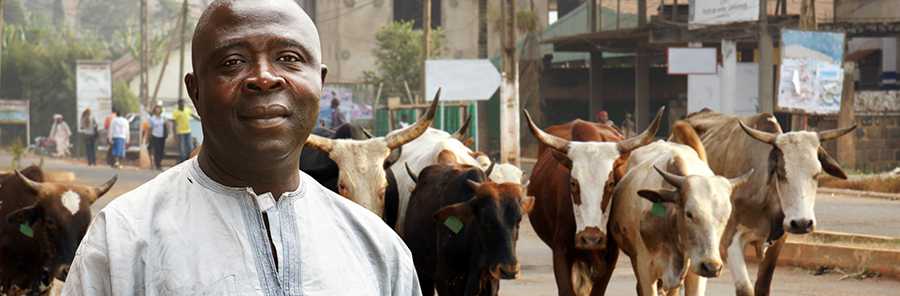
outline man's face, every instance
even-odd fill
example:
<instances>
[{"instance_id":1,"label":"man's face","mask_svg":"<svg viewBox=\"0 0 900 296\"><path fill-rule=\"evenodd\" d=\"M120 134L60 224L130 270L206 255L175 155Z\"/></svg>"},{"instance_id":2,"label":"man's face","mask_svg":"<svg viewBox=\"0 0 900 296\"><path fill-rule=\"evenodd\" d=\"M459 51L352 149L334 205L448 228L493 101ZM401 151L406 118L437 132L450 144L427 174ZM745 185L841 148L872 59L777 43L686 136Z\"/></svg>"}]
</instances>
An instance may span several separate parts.
<instances>
[{"instance_id":1,"label":"man's face","mask_svg":"<svg viewBox=\"0 0 900 296\"><path fill-rule=\"evenodd\" d=\"M282 160L299 151L315 124L325 71L320 61L320 46L314 25L296 4L287 0L275 1L237 1L208 11L208 23L200 23L193 42L194 72L185 78L189 93L201 117L205 139L204 145L214 153L225 157L241 155L244 162L248 157L257 159Z\"/></svg>"}]
</instances>

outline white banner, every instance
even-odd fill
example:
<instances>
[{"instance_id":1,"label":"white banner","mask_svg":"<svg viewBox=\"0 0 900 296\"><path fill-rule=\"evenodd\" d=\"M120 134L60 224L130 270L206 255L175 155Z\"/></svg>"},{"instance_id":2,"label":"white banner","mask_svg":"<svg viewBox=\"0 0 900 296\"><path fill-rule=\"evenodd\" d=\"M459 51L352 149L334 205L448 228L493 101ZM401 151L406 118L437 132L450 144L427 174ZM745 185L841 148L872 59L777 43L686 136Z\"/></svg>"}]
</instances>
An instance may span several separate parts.
<instances>
[{"instance_id":1,"label":"white banner","mask_svg":"<svg viewBox=\"0 0 900 296\"><path fill-rule=\"evenodd\" d=\"M690 0L690 13L689 24L690 28L695 28L710 25L716 25L737 22L757 21L759 17L759 4L760 0Z\"/></svg>"},{"instance_id":2,"label":"white banner","mask_svg":"<svg viewBox=\"0 0 900 296\"><path fill-rule=\"evenodd\" d=\"M458 59L454 60L426 60L426 99L430 101L436 93L438 88L442 89L441 101L454 101L487 100L495 93L501 82L501 75L490 61L486 59Z\"/></svg>"},{"instance_id":3,"label":"white banner","mask_svg":"<svg viewBox=\"0 0 900 296\"><path fill-rule=\"evenodd\" d=\"M800 110L810 113L835 113L839 111L843 84L843 71L842 67L844 52L845 35L841 33L799 31L782 29L782 62L780 66L780 79L778 93L778 105L782 110L789 109Z\"/></svg>"},{"instance_id":4,"label":"white banner","mask_svg":"<svg viewBox=\"0 0 900 296\"><path fill-rule=\"evenodd\" d=\"M87 108L91 108L93 118L102 125L102 121L112 110L112 82L110 61L77 61L76 72L76 87L77 109L78 118L74 121L78 122L80 129L81 113Z\"/></svg>"}]
</instances>

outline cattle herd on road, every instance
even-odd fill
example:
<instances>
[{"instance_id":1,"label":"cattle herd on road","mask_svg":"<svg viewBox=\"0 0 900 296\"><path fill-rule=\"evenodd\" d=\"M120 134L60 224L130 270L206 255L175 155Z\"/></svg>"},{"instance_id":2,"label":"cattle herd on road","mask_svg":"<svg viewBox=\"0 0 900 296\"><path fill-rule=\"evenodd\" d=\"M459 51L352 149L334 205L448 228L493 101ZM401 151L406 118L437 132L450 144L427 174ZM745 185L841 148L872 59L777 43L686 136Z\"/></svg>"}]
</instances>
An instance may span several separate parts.
<instances>
[{"instance_id":1,"label":"cattle herd on road","mask_svg":"<svg viewBox=\"0 0 900 296\"><path fill-rule=\"evenodd\" d=\"M705 295L706 278L717 277L726 269L733 275L736 295L768 295L776 261L787 233L806 234L815 230L816 177L824 174L846 178L838 163L822 149L821 143L849 133L855 126L820 132L798 131L784 132L771 114L737 117L703 110L676 122L667 140L656 140L665 108L661 108L647 129L637 136L625 139L616 128L603 124L578 120L541 129L524 110L530 133L541 143L536 163L526 183L521 169L509 164L495 164L481 152L471 150L465 143L468 121L454 134L430 128L440 96L440 90L423 116L414 124L375 138L359 126L345 125L330 135L311 135L304 149L299 167L325 186L382 217L409 246L424 295L498 295L500 280L517 278L521 272L515 250L521 221L526 215L537 235L552 251L553 268L559 295L604 295L620 252L630 257L637 281L637 294L645 296L666 295ZM67 268L90 221L90 204L109 190L116 178L96 187L68 183L44 182L43 172L36 166L0 176L0 294L36 293L52 279L65 279ZM762 260L755 284L751 282L744 259L744 249L750 245Z\"/></svg>"}]
</instances>

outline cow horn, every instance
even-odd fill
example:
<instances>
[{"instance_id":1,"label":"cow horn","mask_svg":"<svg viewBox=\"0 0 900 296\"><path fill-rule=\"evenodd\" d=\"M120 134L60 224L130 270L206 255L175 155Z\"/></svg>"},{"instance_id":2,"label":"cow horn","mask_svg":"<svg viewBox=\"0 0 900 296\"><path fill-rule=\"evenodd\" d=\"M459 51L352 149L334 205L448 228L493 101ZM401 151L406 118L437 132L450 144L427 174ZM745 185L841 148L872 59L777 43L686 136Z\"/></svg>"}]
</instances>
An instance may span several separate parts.
<instances>
[{"instance_id":1,"label":"cow horn","mask_svg":"<svg viewBox=\"0 0 900 296\"><path fill-rule=\"evenodd\" d=\"M313 134L310 134L305 143L311 147L326 153L330 153L334 148L334 140Z\"/></svg>"},{"instance_id":2,"label":"cow horn","mask_svg":"<svg viewBox=\"0 0 900 296\"><path fill-rule=\"evenodd\" d=\"M426 131L433 121L440 98L441 93L441 89L439 88L436 93L429 108L424 116L421 117L416 123L386 137L387 148L394 149L403 145L417 138Z\"/></svg>"},{"instance_id":3,"label":"cow horn","mask_svg":"<svg viewBox=\"0 0 900 296\"><path fill-rule=\"evenodd\" d=\"M642 146L649 144L654 140L659 129L662 117L666 108L664 105L659 110L647 129L639 135L619 142L617 146L620 153L627 153Z\"/></svg>"},{"instance_id":4,"label":"cow horn","mask_svg":"<svg viewBox=\"0 0 900 296\"><path fill-rule=\"evenodd\" d=\"M408 164L409 163L404 163L405 168L407 173L412 180L416 183L418 182L418 178L412 171Z\"/></svg>"},{"instance_id":5,"label":"cow horn","mask_svg":"<svg viewBox=\"0 0 900 296\"><path fill-rule=\"evenodd\" d=\"M468 114L465 120L462 125L456 132L452 134L453 137L460 141L464 141L465 138L469 128L469 125L471 121L471 114Z\"/></svg>"},{"instance_id":6,"label":"cow horn","mask_svg":"<svg viewBox=\"0 0 900 296\"><path fill-rule=\"evenodd\" d=\"M661 169L655 165L654 164L654 169L664 178L666 182L676 187L677 188L681 188L684 182L685 177L673 174Z\"/></svg>"},{"instance_id":7,"label":"cow horn","mask_svg":"<svg viewBox=\"0 0 900 296\"><path fill-rule=\"evenodd\" d=\"M477 182L472 180L467 180L467 183L469 186L473 191L477 191L477 190L482 184L481 182Z\"/></svg>"},{"instance_id":8,"label":"cow horn","mask_svg":"<svg viewBox=\"0 0 900 296\"><path fill-rule=\"evenodd\" d=\"M363 128L361 128L362 132L367 138L368 139L374 138L373 137L373 136L370 132Z\"/></svg>"},{"instance_id":9,"label":"cow horn","mask_svg":"<svg viewBox=\"0 0 900 296\"><path fill-rule=\"evenodd\" d=\"M116 174L112 178L103 184L99 186L93 188L95 195L96 198L99 198L108 192L113 186L116 183L118 178Z\"/></svg>"},{"instance_id":10,"label":"cow horn","mask_svg":"<svg viewBox=\"0 0 900 296\"><path fill-rule=\"evenodd\" d=\"M817 133L821 142L832 140L842 136L856 129L857 125L853 125L845 128L841 128L823 131Z\"/></svg>"},{"instance_id":11,"label":"cow horn","mask_svg":"<svg viewBox=\"0 0 900 296\"><path fill-rule=\"evenodd\" d=\"M491 162L491 163L487 169L485 170L485 174L486 178L490 179L490 176L494 169L496 163L495 162Z\"/></svg>"},{"instance_id":12,"label":"cow horn","mask_svg":"<svg viewBox=\"0 0 900 296\"><path fill-rule=\"evenodd\" d=\"M527 110L523 109L523 112L529 125L531 132L539 142L552 148L557 151L561 152L563 154L567 154L570 142L562 138L546 133L536 126Z\"/></svg>"},{"instance_id":13,"label":"cow horn","mask_svg":"<svg viewBox=\"0 0 900 296\"><path fill-rule=\"evenodd\" d=\"M774 144L777 135L769 132L762 131L746 126L742 121L738 120L740 126L748 135L757 140L769 144Z\"/></svg>"},{"instance_id":14,"label":"cow horn","mask_svg":"<svg viewBox=\"0 0 900 296\"><path fill-rule=\"evenodd\" d=\"M43 184L39 182L34 181L30 179L21 173L19 170L15 170L15 172L18 178L24 183L32 190L35 192L41 192L43 188Z\"/></svg>"}]
</instances>

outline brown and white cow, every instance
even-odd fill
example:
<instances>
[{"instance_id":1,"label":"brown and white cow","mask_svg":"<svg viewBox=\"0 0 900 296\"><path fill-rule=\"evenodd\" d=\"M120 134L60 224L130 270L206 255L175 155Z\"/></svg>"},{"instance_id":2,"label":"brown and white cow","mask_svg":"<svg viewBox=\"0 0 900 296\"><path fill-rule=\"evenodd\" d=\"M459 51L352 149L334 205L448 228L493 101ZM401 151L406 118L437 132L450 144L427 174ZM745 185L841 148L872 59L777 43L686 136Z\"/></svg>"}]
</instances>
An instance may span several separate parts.
<instances>
[{"instance_id":1,"label":"brown and white cow","mask_svg":"<svg viewBox=\"0 0 900 296\"><path fill-rule=\"evenodd\" d=\"M400 130L390 133L385 137L377 137L364 140L350 139L332 139L311 134L307 140L306 145L326 153L337 165L339 169L337 192L343 196L359 204L383 218L385 210L385 193L388 187L388 180L385 170L395 162L401 153L399 151L403 145L414 140L427 131L433 120L440 98L441 90L439 89L426 113L414 124Z\"/></svg>"},{"instance_id":2,"label":"brown and white cow","mask_svg":"<svg viewBox=\"0 0 900 296\"><path fill-rule=\"evenodd\" d=\"M776 261L786 238L785 231L796 234L810 233L814 230L816 222L814 209L817 187L816 177L826 174L841 178L847 178L838 163L822 149L821 142L835 139L852 131L856 126L820 132L799 131L784 133L772 114L762 114L746 117L736 117L705 110L689 115L685 120L697 130L708 153L710 167L716 174L728 177L737 176L751 169L755 170L747 185L736 189L732 198L734 211L722 240L723 248L727 246L726 261L735 281L737 295L768 295ZM760 256L765 255L760 266L755 288L751 283L742 252L749 245L754 246Z\"/></svg>"},{"instance_id":3,"label":"brown and white cow","mask_svg":"<svg viewBox=\"0 0 900 296\"><path fill-rule=\"evenodd\" d=\"M615 182L624 175L624 164L632 150L652 142L658 129L664 108L661 108L647 130L634 138L624 139L614 128L601 124L579 120L548 128L553 134L546 133L536 126L526 111L525 114L531 131L541 144L538 160L532 172L527 193L535 197L535 205L529 216L532 225L537 234L553 251L554 272L560 295L600 295L604 293L618 256L618 249L613 241L607 238L607 223L609 219L611 195Z\"/></svg>"},{"instance_id":4,"label":"brown and white cow","mask_svg":"<svg viewBox=\"0 0 900 296\"><path fill-rule=\"evenodd\" d=\"M525 196L522 186L517 183L497 183L487 178L494 167L490 166L484 174L477 166L453 164L437 164L424 168L417 178L407 166L408 176L417 182L409 203L409 213L406 217L406 233L402 236L412 253L423 295L433 295L435 287L440 295L497 295L499 288L499 280L516 278L520 270L515 251L520 221L533 205L533 198Z\"/></svg>"},{"instance_id":5,"label":"brown and white cow","mask_svg":"<svg viewBox=\"0 0 900 296\"><path fill-rule=\"evenodd\" d=\"M40 181L45 180L40 167L32 166L20 172L3 176L0 188L0 217L4 218L0 226L0 288L9 289L17 287L35 292L41 284L42 278L48 275L54 278L64 279L69 265L73 259L77 248L89 225L91 218L90 205L109 190L116 181L115 177L98 187Z\"/></svg>"},{"instance_id":6,"label":"brown and white cow","mask_svg":"<svg viewBox=\"0 0 900 296\"><path fill-rule=\"evenodd\" d=\"M705 295L706 277L717 277L724 265L720 255L719 244L732 210L730 197L734 186L746 181L750 174L731 180L715 175L708 166L703 147L698 136L688 124L680 122L673 127L673 136L684 144L662 141L658 141L632 151L628 161L627 173L616 186L609 229L618 246L629 256L638 282L638 294L656 296L658 284L667 295L681 295L677 292L686 278L694 283L693 288L685 291L685 295Z\"/></svg>"}]
</instances>

